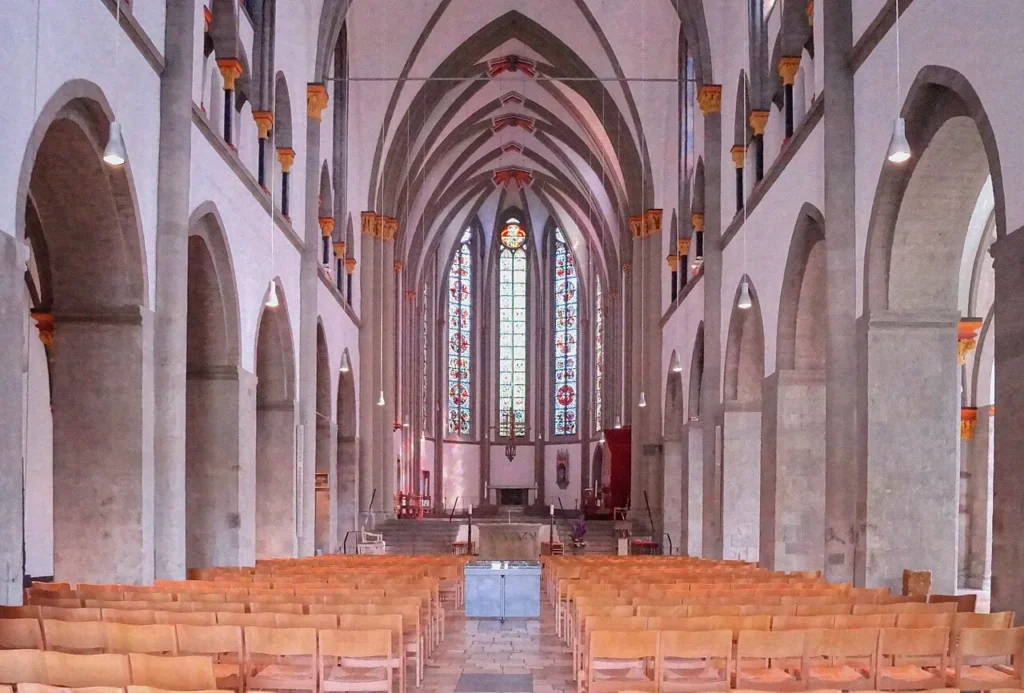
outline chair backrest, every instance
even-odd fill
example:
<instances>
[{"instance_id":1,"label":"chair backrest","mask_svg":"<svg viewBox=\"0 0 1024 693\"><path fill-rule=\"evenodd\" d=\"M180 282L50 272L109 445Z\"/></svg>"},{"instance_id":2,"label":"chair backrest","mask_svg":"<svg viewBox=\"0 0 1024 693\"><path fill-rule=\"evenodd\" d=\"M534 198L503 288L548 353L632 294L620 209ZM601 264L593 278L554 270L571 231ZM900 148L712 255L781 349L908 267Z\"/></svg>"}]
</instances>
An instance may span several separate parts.
<instances>
[{"instance_id":1,"label":"chair backrest","mask_svg":"<svg viewBox=\"0 0 1024 693\"><path fill-rule=\"evenodd\" d=\"M18 693L124 693L124 689L120 687L106 686L92 686L80 688L72 688L33 683L20 683L17 687Z\"/></svg>"},{"instance_id":2,"label":"chair backrest","mask_svg":"<svg viewBox=\"0 0 1024 693\"><path fill-rule=\"evenodd\" d=\"M216 624L216 612L188 612L154 611L154 619L156 623L163 623L175 625L181 624L185 624L201 626L212 626Z\"/></svg>"},{"instance_id":3,"label":"chair backrest","mask_svg":"<svg viewBox=\"0 0 1024 693\"><path fill-rule=\"evenodd\" d=\"M1021 656L1024 649L1024 627L1012 628L979 629L969 628L962 629L959 634L959 644L957 650L957 660L958 664L965 659L973 657L992 657L1013 656L1015 666L1019 669Z\"/></svg>"},{"instance_id":4,"label":"chair backrest","mask_svg":"<svg viewBox=\"0 0 1024 693\"><path fill-rule=\"evenodd\" d=\"M6 650L0 651L0 683L11 685L23 683L46 683L48 679L42 650L24 649L22 650Z\"/></svg>"},{"instance_id":5,"label":"chair backrest","mask_svg":"<svg viewBox=\"0 0 1024 693\"><path fill-rule=\"evenodd\" d=\"M206 656L184 656L164 657L138 653L131 653L129 657L131 669L132 683L170 690L185 691L208 690L217 688L212 657Z\"/></svg>"},{"instance_id":6,"label":"chair backrest","mask_svg":"<svg viewBox=\"0 0 1024 693\"><path fill-rule=\"evenodd\" d=\"M692 620L684 617L660 616L652 616L647 618L647 628L651 630L666 631L674 631L703 632L701 631L695 631L689 627L689 622Z\"/></svg>"},{"instance_id":7,"label":"chair backrest","mask_svg":"<svg viewBox=\"0 0 1024 693\"><path fill-rule=\"evenodd\" d=\"M984 613L975 613L959 612L955 614L953 621L953 632L957 632L965 628L980 628L984 629L1003 628L1009 628L1013 626L1014 620L1014 612L1004 611L1006 612Z\"/></svg>"},{"instance_id":8,"label":"chair backrest","mask_svg":"<svg viewBox=\"0 0 1024 693\"><path fill-rule=\"evenodd\" d=\"M179 653L190 655L196 654L215 655L231 653L242 654L243 650L242 631L241 627L228 625L200 625L178 624L175 628Z\"/></svg>"},{"instance_id":9,"label":"chair backrest","mask_svg":"<svg viewBox=\"0 0 1024 693\"><path fill-rule=\"evenodd\" d=\"M149 686L129 685L126 689L127 693L181 693L177 691L162 689ZM199 691L194 691L190 693L230 693L229 691L210 689L211 690ZM109 692L95 691L95 693L111 693ZM80 693L94 693L94 691L88 691Z\"/></svg>"},{"instance_id":10,"label":"chair backrest","mask_svg":"<svg viewBox=\"0 0 1024 693\"><path fill-rule=\"evenodd\" d=\"M304 605L296 603L266 602L249 602L249 610L251 614L268 613L272 613L277 614L281 613L297 615L302 615L304 612Z\"/></svg>"},{"instance_id":11,"label":"chair backrest","mask_svg":"<svg viewBox=\"0 0 1024 693\"><path fill-rule=\"evenodd\" d=\"M637 616L644 616L651 617L655 616L677 618L685 618L689 616L691 607L682 605L658 606L654 605L639 605L634 607Z\"/></svg>"},{"instance_id":12,"label":"chair backrest","mask_svg":"<svg viewBox=\"0 0 1024 693\"><path fill-rule=\"evenodd\" d=\"M348 615L349 614L365 614L365 604L313 604L308 607L309 614L313 615L320 614Z\"/></svg>"},{"instance_id":13,"label":"chair backrest","mask_svg":"<svg viewBox=\"0 0 1024 693\"><path fill-rule=\"evenodd\" d=\"M229 612L217 612L217 625L228 625L244 627L272 627L276 626L276 614L271 612L265 613L250 614Z\"/></svg>"},{"instance_id":14,"label":"chair backrest","mask_svg":"<svg viewBox=\"0 0 1024 693\"><path fill-rule=\"evenodd\" d=\"M799 630L787 631L743 630L738 635L736 656L739 667L739 660L747 658L765 659L798 658L803 657L807 631Z\"/></svg>"},{"instance_id":15,"label":"chair backrest","mask_svg":"<svg viewBox=\"0 0 1024 693\"><path fill-rule=\"evenodd\" d=\"M853 605L845 601L844 603L812 604L796 604L796 615L801 616L828 616L849 615Z\"/></svg>"},{"instance_id":16,"label":"chair backrest","mask_svg":"<svg viewBox=\"0 0 1024 693\"><path fill-rule=\"evenodd\" d=\"M84 606L88 608L93 608L119 610L152 610L154 607L154 603L146 601L134 600L127 601L123 600L111 600L85 599Z\"/></svg>"},{"instance_id":17,"label":"chair backrest","mask_svg":"<svg viewBox=\"0 0 1024 693\"><path fill-rule=\"evenodd\" d=\"M955 612L939 613L910 613L904 612L896 615L896 627L917 629L942 627L952 628Z\"/></svg>"},{"instance_id":18,"label":"chair backrest","mask_svg":"<svg viewBox=\"0 0 1024 693\"><path fill-rule=\"evenodd\" d=\"M971 593L972 594L950 595L931 594L928 598L928 603L955 603L957 612L968 613L975 612L977 604L977 594Z\"/></svg>"},{"instance_id":19,"label":"chair backrest","mask_svg":"<svg viewBox=\"0 0 1024 693\"><path fill-rule=\"evenodd\" d=\"M773 616L771 624L771 630L790 630L813 629L832 629L836 616L824 615L816 616Z\"/></svg>"},{"instance_id":20,"label":"chair backrest","mask_svg":"<svg viewBox=\"0 0 1024 693\"><path fill-rule=\"evenodd\" d=\"M190 602L191 612L240 613L245 613L246 604L243 602L227 602L223 603L211 602Z\"/></svg>"},{"instance_id":21,"label":"chair backrest","mask_svg":"<svg viewBox=\"0 0 1024 693\"><path fill-rule=\"evenodd\" d=\"M948 646L949 634L949 628L912 629L884 628L880 633L878 649L879 657L894 657L897 661L901 657L914 657L931 656L940 657L944 666Z\"/></svg>"},{"instance_id":22,"label":"chair backrest","mask_svg":"<svg viewBox=\"0 0 1024 693\"><path fill-rule=\"evenodd\" d=\"M44 619L42 623L46 649L63 652L74 653L98 653L105 650L107 643L107 624L101 621L63 621Z\"/></svg>"},{"instance_id":23,"label":"chair backrest","mask_svg":"<svg viewBox=\"0 0 1024 693\"><path fill-rule=\"evenodd\" d=\"M0 619L17 618L27 618L40 619L41 607L32 605L20 606L4 606L0 605Z\"/></svg>"},{"instance_id":24,"label":"chair backrest","mask_svg":"<svg viewBox=\"0 0 1024 693\"><path fill-rule=\"evenodd\" d=\"M123 687L131 684L131 674L128 655L113 653L81 655L52 651L45 651L44 656L47 684L75 688L99 686L110 686Z\"/></svg>"},{"instance_id":25,"label":"chair backrest","mask_svg":"<svg viewBox=\"0 0 1024 693\"><path fill-rule=\"evenodd\" d=\"M658 631L639 631L631 632L629 637L622 637L622 631L614 631L598 630L590 633L589 652L591 658L610 659L625 659L632 660L657 656L659 635Z\"/></svg>"},{"instance_id":26,"label":"chair backrest","mask_svg":"<svg viewBox=\"0 0 1024 693\"><path fill-rule=\"evenodd\" d=\"M139 625L147 625L156 623L153 610L125 610L119 609L103 608L101 612L101 619L106 622Z\"/></svg>"},{"instance_id":27,"label":"chair backrest","mask_svg":"<svg viewBox=\"0 0 1024 693\"><path fill-rule=\"evenodd\" d=\"M39 620L30 618L0 619L0 649L6 650L19 649L44 649L44 643L41 626Z\"/></svg>"},{"instance_id":28,"label":"chair backrest","mask_svg":"<svg viewBox=\"0 0 1024 693\"><path fill-rule=\"evenodd\" d=\"M179 593L179 601L200 602L219 603L223 603L227 602L227 594L218 592L189 592L189 593Z\"/></svg>"},{"instance_id":29,"label":"chair backrest","mask_svg":"<svg viewBox=\"0 0 1024 693\"><path fill-rule=\"evenodd\" d=\"M398 614L381 614L379 615L339 615L338 620L338 629L342 631L388 630L394 635L402 636L402 617Z\"/></svg>"},{"instance_id":30,"label":"chair backrest","mask_svg":"<svg viewBox=\"0 0 1024 693\"><path fill-rule=\"evenodd\" d=\"M392 655L392 632L386 628L376 630L362 630L357 633L339 630L322 630L318 632L319 642L319 653L321 657L362 658L385 658L390 659Z\"/></svg>"},{"instance_id":31,"label":"chair backrest","mask_svg":"<svg viewBox=\"0 0 1024 693\"><path fill-rule=\"evenodd\" d=\"M244 637L246 656L253 654L276 656L315 656L317 651L317 630L309 628L285 628L245 627L244 632Z\"/></svg>"},{"instance_id":32,"label":"chair backrest","mask_svg":"<svg viewBox=\"0 0 1024 693\"><path fill-rule=\"evenodd\" d=\"M876 655L879 635L879 628L864 628L862 629L815 629L807 631L805 645L806 653L809 658L820 657L826 657L835 662L840 662L845 659L864 658L870 658L873 662Z\"/></svg>"},{"instance_id":33,"label":"chair backrest","mask_svg":"<svg viewBox=\"0 0 1024 693\"><path fill-rule=\"evenodd\" d=\"M175 632L175 626L168 624L139 625L116 623L107 623L107 651L127 654L130 653L165 654L172 655L177 653L177 642Z\"/></svg>"},{"instance_id":34,"label":"chair backrest","mask_svg":"<svg viewBox=\"0 0 1024 693\"><path fill-rule=\"evenodd\" d=\"M702 658L707 659L714 658L731 659L733 643L731 630L704 631L690 631L670 630L660 627L661 639L660 644L662 657L673 657L691 659Z\"/></svg>"},{"instance_id":35,"label":"chair backrest","mask_svg":"<svg viewBox=\"0 0 1024 693\"><path fill-rule=\"evenodd\" d=\"M41 598L34 596L30 596L30 602L34 605L64 608L80 608L82 605L82 600L78 598Z\"/></svg>"},{"instance_id":36,"label":"chair backrest","mask_svg":"<svg viewBox=\"0 0 1024 693\"><path fill-rule=\"evenodd\" d=\"M67 621L101 621L101 610L94 608L74 608L43 606L39 608L41 619Z\"/></svg>"},{"instance_id":37,"label":"chair backrest","mask_svg":"<svg viewBox=\"0 0 1024 693\"><path fill-rule=\"evenodd\" d=\"M585 623L585 628L586 632L591 633L597 630L606 631L642 631L647 629L647 618L634 616L628 617L588 616Z\"/></svg>"},{"instance_id":38,"label":"chair backrest","mask_svg":"<svg viewBox=\"0 0 1024 693\"><path fill-rule=\"evenodd\" d=\"M837 629L880 628L892 628L896 626L897 614L872 614L870 615L841 615L835 617L833 627Z\"/></svg>"},{"instance_id":39,"label":"chair backrest","mask_svg":"<svg viewBox=\"0 0 1024 693\"><path fill-rule=\"evenodd\" d=\"M337 629L337 616L333 614L302 615L283 613L277 613L275 616L275 626L280 627L303 628L328 629Z\"/></svg>"}]
</instances>

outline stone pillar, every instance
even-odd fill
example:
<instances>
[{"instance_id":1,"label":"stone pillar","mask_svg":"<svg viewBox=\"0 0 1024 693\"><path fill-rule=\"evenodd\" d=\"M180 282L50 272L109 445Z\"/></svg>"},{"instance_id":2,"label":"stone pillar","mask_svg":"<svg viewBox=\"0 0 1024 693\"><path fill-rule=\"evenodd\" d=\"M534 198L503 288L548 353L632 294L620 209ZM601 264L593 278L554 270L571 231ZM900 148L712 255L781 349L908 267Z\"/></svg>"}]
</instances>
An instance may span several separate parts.
<instances>
[{"instance_id":1,"label":"stone pillar","mask_svg":"<svg viewBox=\"0 0 1024 693\"><path fill-rule=\"evenodd\" d=\"M257 409L256 446L256 558L295 557L299 551L297 531L298 526L296 488L297 476L294 464L296 445L296 407L293 401L260 402Z\"/></svg>"},{"instance_id":2,"label":"stone pillar","mask_svg":"<svg viewBox=\"0 0 1024 693\"><path fill-rule=\"evenodd\" d=\"M337 532L338 523L335 517L338 506L338 469L337 465L338 453L337 447L338 441L337 426L332 422L318 419L316 427L316 476L326 475L328 481L327 488L323 488L318 485L315 491L315 551L324 554L333 553L339 545Z\"/></svg>"},{"instance_id":3,"label":"stone pillar","mask_svg":"<svg viewBox=\"0 0 1024 693\"><path fill-rule=\"evenodd\" d=\"M783 81L785 96L785 135L786 141L794 135L794 90L795 78L798 72L800 63L800 57L781 57L778 67L778 72ZM828 17L842 4L842 0L828 6L825 14L827 27L830 19L835 20L835 17ZM828 29L825 35L829 35Z\"/></svg>"},{"instance_id":4,"label":"stone pillar","mask_svg":"<svg viewBox=\"0 0 1024 693\"><path fill-rule=\"evenodd\" d=\"M396 361L398 348L396 336L397 325L396 316L396 279L394 255L397 221L388 220L382 246L383 258L383 269L381 303L383 314L383 348L377 358L383 361L383 376L382 385L385 396L385 407L375 407L379 417L378 438L375 446L380 459L378 468L379 508L390 515L397 482L397 474L393 424L397 405L395 388L397 373Z\"/></svg>"},{"instance_id":5,"label":"stone pillar","mask_svg":"<svg viewBox=\"0 0 1024 693\"><path fill-rule=\"evenodd\" d=\"M662 460L664 481L662 519L663 531L671 536L675 550L682 553L684 548L683 516L687 499L684 472L686 453L686 443L681 439L664 440Z\"/></svg>"},{"instance_id":6,"label":"stone pillar","mask_svg":"<svg viewBox=\"0 0 1024 693\"><path fill-rule=\"evenodd\" d=\"M147 584L154 580L153 349L153 315L147 308L135 306L101 314L55 314L55 338L62 365L54 370L52 382L54 421L54 572L58 581Z\"/></svg>"},{"instance_id":7,"label":"stone pillar","mask_svg":"<svg viewBox=\"0 0 1024 693\"><path fill-rule=\"evenodd\" d=\"M723 554L722 515L722 486L717 483L717 425L719 421L715 414L721 408L722 352L721 340L722 324L721 307L722 277L721 234L721 195L722 191L721 168L721 85L703 85L698 92L698 102L704 117L705 189L703 242L704 246L704 372L700 408L704 433L702 447L704 464L702 549L704 558L720 558Z\"/></svg>"},{"instance_id":8,"label":"stone pillar","mask_svg":"<svg viewBox=\"0 0 1024 693\"><path fill-rule=\"evenodd\" d=\"M27 246L9 234L0 230L0 342L5 345L4 358L0 359L0 392L6 393L0 400L0 581L0 605L20 605L22 601L22 581L24 570L24 542L23 473L26 417L25 406L26 371L28 366L27 337L37 338L26 331L28 315L25 306L25 264L29 254Z\"/></svg>"},{"instance_id":9,"label":"stone pillar","mask_svg":"<svg viewBox=\"0 0 1024 693\"><path fill-rule=\"evenodd\" d=\"M998 239L993 248L996 279L995 323L997 327L995 347L995 371L999 424L995 429L995 449L993 487L992 611L1010 610L1024 614L1024 515L1021 511L1021 500L1024 496L1024 467L1021 463L1021 452L1024 448L1024 353L1019 346L1024 343L1024 233L1019 230Z\"/></svg>"},{"instance_id":10,"label":"stone pillar","mask_svg":"<svg viewBox=\"0 0 1024 693\"><path fill-rule=\"evenodd\" d=\"M327 91L323 84L307 84L306 155L303 208L303 243L300 270L299 361L299 412L298 420L302 427L302 472L298 477L302 482L300 507L302 515L297 518L298 552L300 556L313 555L315 546L316 510L315 473L318 468L316 399L317 385L317 340L319 272L319 248L322 238L319 220L318 186L320 165L321 116L327 102ZM286 157L281 159L283 173L282 180L286 185L290 164ZM282 190L282 213L287 216L287 187Z\"/></svg>"},{"instance_id":11,"label":"stone pillar","mask_svg":"<svg viewBox=\"0 0 1024 693\"><path fill-rule=\"evenodd\" d=\"M684 502L683 511L683 527L685 534L680 540L681 553L691 556L701 556L703 547L703 509L704 489L703 430L700 422L692 420L685 427L684 439L686 447L684 460L683 493Z\"/></svg>"},{"instance_id":12,"label":"stone pillar","mask_svg":"<svg viewBox=\"0 0 1024 693\"><path fill-rule=\"evenodd\" d=\"M217 368L188 374L186 385L186 474L185 483L188 568L252 565L254 558L254 515L246 517L255 505L254 492L248 492L254 483L255 447L251 440L252 432L241 423L254 418L255 377L239 368Z\"/></svg>"},{"instance_id":13,"label":"stone pillar","mask_svg":"<svg viewBox=\"0 0 1024 693\"><path fill-rule=\"evenodd\" d=\"M821 530L824 520L825 464L825 381L823 372L782 370L765 379L762 394L760 529L760 564L769 570L796 571L821 570L824 564L824 535Z\"/></svg>"},{"instance_id":14,"label":"stone pillar","mask_svg":"<svg viewBox=\"0 0 1024 693\"><path fill-rule=\"evenodd\" d=\"M761 411L747 411L735 403L728 403L723 414L722 520L724 540L722 558L752 561L758 561L759 545L760 448L761 444Z\"/></svg>"},{"instance_id":15,"label":"stone pillar","mask_svg":"<svg viewBox=\"0 0 1024 693\"><path fill-rule=\"evenodd\" d=\"M824 577L833 582L852 582L858 573L863 574L864 555L855 561L862 540L858 515L864 499L864 462L858 450L858 423L864 420L858 413L858 394L863 389L858 377L859 341L856 320L857 263L856 236L856 162L853 73L847 59L852 43L852 10L850 0L824 0L822 7L824 80L829 86L829 97L825 102L824 135L824 156L829 165L823 167L826 259L826 335L825 522L825 546Z\"/></svg>"},{"instance_id":16,"label":"stone pillar","mask_svg":"<svg viewBox=\"0 0 1024 693\"><path fill-rule=\"evenodd\" d=\"M160 492L156 501L154 521L155 576L160 579L180 580L186 578L186 345L190 168L191 160L192 106L191 93L193 76L195 0L167 0L165 21L165 67L161 76L159 157L157 190L155 351L154 355L155 405L155 480ZM225 123L225 139L230 143L230 127Z\"/></svg>"},{"instance_id":17,"label":"stone pillar","mask_svg":"<svg viewBox=\"0 0 1024 693\"><path fill-rule=\"evenodd\" d=\"M867 329L867 356L866 461L866 496L865 555L869 558L863 579L867 587L885 586L901 590L903 569L932 571L934 592L952 595L956 587L957 529L959 498L959 404L957 400L959 370L955 354L959 316L956 312L920 315L875 311L870 314Z\"/></svg>"},{"instance_id":18,"label":"stone pillar","mask_svg":"<svg viewBox=\"0 0 1024 693\"><path fill-rule=\"evenodd\" d=\"M992 554L992 541L993 459L995 426L994 407L980 407L978 411L972 434L964 443L967 453L965 466L969 475L969 487L966 502L969 519L967 541L965 586L970 589L988 590L991 586Z\"/></svg>"},{"instance_id":19,"label":"stone pillar","mask_svg":"<svg viewBox=\"0 0 1024 693\"><path fill-rule=\"evenodd\" d=\"M337 443L337 506L336 510L337 530L337 542L339 547L344 540L346 532L357 529L358 525L359 493L359 455L358 444L355 439L339 435Z\"/></svg>"}]
</instances>

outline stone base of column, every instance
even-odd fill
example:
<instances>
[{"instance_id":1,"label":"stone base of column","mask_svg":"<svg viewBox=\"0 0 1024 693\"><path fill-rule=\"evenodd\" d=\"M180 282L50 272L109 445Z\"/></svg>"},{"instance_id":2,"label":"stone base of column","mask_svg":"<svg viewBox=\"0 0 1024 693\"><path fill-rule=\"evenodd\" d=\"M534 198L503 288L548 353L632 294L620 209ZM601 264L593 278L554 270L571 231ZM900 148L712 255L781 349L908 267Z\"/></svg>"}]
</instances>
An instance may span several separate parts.
<instances>
[{"instance_id":1,"label":"stone base of column","mask_svg":"<svg viewBox=\"0 0 1024 693\"><path fill-rule=\"evenodd\" d=\"M726 410L723 415L722 514L723 540L723 558L758 562L759 556L759 513L760 477L761 411L745 411L735 403L726 403Z\"/></svg>"},{"instance_id":2,"label":"stone base of column","mask_svg":"<svg viewBox=\"0 0 1024 693\"><path fill-rule=\"evenodd\" d=\"M0 392L6 393L0 399L0 581L0 605L20 605L22 601L23 554L24 544L23 487L23 462L25 435L24 389L25 383L23 368L26 363L26 332L28 316L25 307L24 257L27 253L27 247L10 235L0 232L0 343L5 345L4 358L0 359Z\"/></svg>"},{"instance_id":3,"label":"stone base of column","mask_svg":"<svg viewBox=\"0 0 1024 693\"><path fill-rule=\"evenodd\" d=\"M762 566L771 570L790 571L822 570L824 566L825 421L825 388L824 371L778 371L764 380L762 395L763 408L761 453L760 560Z\"/></svg>"},{"instance_id":4,"label":"stone base of column","mask_svg":"<svg viewBox=\"0 0 1024 693\"><path fill-rule=\"evenodd\" d=\"M662 521L663 532L671 535L673 551L680 552L683 548L683 523L684 507L686 499L684 474L686 455L686 443L682 440L665 440L663 447L663 477L664 489L662 495L663 500ZM664 551L668 552L667 539L663 537L666 544Z\"/></svg>"},{"instance_id":5,"label":"stone base of column","mask_svg":"<svg viewBox=\"0 0 1024 693\"><path fill-rule=\"evenodd\" d=\"M336 470L337 486L336 509L335 514L337 521L337 540L340 546L344 541L346 533L357 528L358 515L359 465L359 451L357 441L339 438Z\"/></svg>"},{"instance_id":6,"label":"stone base of column","mask_svg":"<svg viewBox=\"0 0 1024 693\"><path fill-rule=\"evenodd\" d=\"M703 549L703 431L699 422L695 421L685 425L684 439L686 447L684 454L683 503L683 536L680 540L682 554L701 557Z\"/></svg>"}]
</instances>

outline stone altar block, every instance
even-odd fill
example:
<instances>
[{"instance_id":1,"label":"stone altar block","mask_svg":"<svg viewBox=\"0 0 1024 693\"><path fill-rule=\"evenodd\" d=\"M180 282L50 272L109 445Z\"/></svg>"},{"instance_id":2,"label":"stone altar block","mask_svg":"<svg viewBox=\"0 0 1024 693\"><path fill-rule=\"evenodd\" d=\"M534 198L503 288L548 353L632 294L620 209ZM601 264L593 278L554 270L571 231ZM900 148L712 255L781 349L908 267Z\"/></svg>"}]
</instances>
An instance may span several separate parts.
<instances>
[{"instance_id":1,"label":"stone altar block","mask_svg":"<svg viewBox=\"0 0 1024 693\"><path fill-rule=\"evenodd\" d=\"M507 618L538 618L540 614L540 590L541 564L536 561L471 561L464 566L465 584L465 614L471 618L499 618L503 621Z\"/></svg>"},{"instance_id":2,"label":"stone altar block","mask_svg":"<svg viewBox=\"0 0 1024 693\"><path fill-rule=\"evenodd\" d=\"M495 523L474 525L474 530L479 529L478 559L483 560L526 561L538 560L541 552L541 525L520 523L501 524Z\"/></svg>"}]
</instances>

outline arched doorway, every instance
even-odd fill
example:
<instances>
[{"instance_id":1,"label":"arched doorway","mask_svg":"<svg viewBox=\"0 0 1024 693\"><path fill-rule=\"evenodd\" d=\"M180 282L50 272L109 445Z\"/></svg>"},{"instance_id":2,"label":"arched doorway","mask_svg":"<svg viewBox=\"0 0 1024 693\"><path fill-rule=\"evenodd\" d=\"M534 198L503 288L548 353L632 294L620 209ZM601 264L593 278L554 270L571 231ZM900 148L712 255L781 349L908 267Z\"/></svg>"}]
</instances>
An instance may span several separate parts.
<instances>
[{"instance_id":1,"label":"arched doorway","mask_svg":"<svg viewBox=\"0 0 1024 693\"><path fill-rule=\"evenodd\" d=\"M950 594L957 586L958 523L960 500L960 435L962 368L957 359L957 341L963 314L960 300L964 252L974 255L976 247L966 248L971 222L988 179L992 176L996 223L1003 217L998 157L985 114L965 78L946 68L928 67L918 75L903 110L914 158L902 166L886 165L876 192L866 251L865 280L866 380L862 397L866 404L863 428L865 529L860 554L871 558L860 562L858 578L868 585L899 587L904 568L931 569L933 591Z\"/></svg>"},{"instance_id":2,"label":"arched doorway","mask_svg":"<svg viewBox=\"0 0 1024 693\"><path fill-rule=\"evenodd\" d=\"M355 381L349 351L345 349L342 358L337 397L337 432L338 436L337 459L337 494L336 498L337 538L339 543L343 542L346 533L357 528L359 476L359 451L356 437L357 423Z\"/></svg>"},{"instance_id":3,"label":"arched doorway","mask_svg":"<svg viewBox=\"0 0 1024 693\"><path fill-rule=\"evenodd\" d=\"M333 416L331 397L332 392L330 359L328 353L326 339L322 324L318 323L317 328L316 395L316 464L314 532L316 553L321 554L332 553L337 547L337 525L332 518L337 490L336 465L332 463L336 456L335 446L337 442L336 428Z\"/></svg>"},{"instance_id":4,"label":"arched doorway","mask_svg":"<svg viewBox=\"0 0 1024 693\"><path fill-rule=\"evenodd\" d=\"M256 400L256 558L297 556L297 518L301 517L301 498L296 490L303 487L296 462L296 435L295 366L292 334L283 290L278 283L276 289L280 304L276 307L263 307L259 323L256 356L257 395Z\"/></svg>"},{"instance_id":5,"label":"arched doorway","mask_svg":"<svg viewBox=\"0 0 1024 693\"><path fill-rule=\"evenodd\" d=\"M744 309L737 306L741 291L737 289L733 303L734 308L730 319L725 364L724 399L723 403L721 504L723 537L723 558L757 561L759 552L759 518L762 384L764 379L764 336L760 306L751 282L748 286L753 305Z\"/></svg>"},{"instance_id":6,"label":"arched doorway","mask_svg":"<svg viewBox=\"0 0 1024 693\"><path fill-rule=\"evenodd\" d=\"M662 507L663 517L662 521L663 531L669 534L676 549L680 548L683 534L683 517L685 513L685 475L686 455L684 438L685 432L685 407L682 377L682 368L677 351L673 350L669 363L669 371L665 386L665 397L663 427L663 455L662 464L664 489Z\"/></svg>"},{"instance_id":7,"label":"arched doorway","mask_svg":"<svg viewBox=\"0 0 1024 693\"><path fill-rule=\"evenodd\" d=\"M685 538L680 540L681 547L685 547L686 555L701 557L703 550L705 494L709 491L705 487L705 471L703 450L704 434L701 413L701 405L704 394L704 322L698 325L694 341L689 372L688 413L686 424L687 458L687 475L684 479L685 512L684 517Z\"/></svg>"},{"instance_id":8,"label":"arched doorway","mask_svg":"<svg viewBox=\"0 0 1024 693\"><path fill-rule=\"evenodd\" d=\"M52 434L52 482L53 573L59 581L145 583L153 580L153 441L151 384L146 369L152 358L152 316L146 304L145 255L128 168L108 167L100 158L112 118L99 89L89 83L68 83L47 106L23 166L22 188L23 234L31 249L27 282L30 307L46 349L44 360L33 342L35 373L29 372L29 401L50 406L52 430L45 416L33 417L29 428L30 474L36 465L45 464L50 449L40 443ZM34 498L24 499L29 522L48 521L38 516ZM43 500L38 507L46 514L49 505Z\"/></svg>"},{"instance_id":9,"label":"arched doorway","mask_svg":"<svg viewBox=\"0 0 1024 693\"><path fill-rule=\"evenodd\" d=\"M203 205L193 215L188 244L188 274L186 352L186 565L191 568L253 564L252 523L242 521L245 514L244 479L252 477L252 462L242 460L244 446L240 424L244 402L243 391L251 387L239 370L239 320L234 278L222 225L212 205Z\"/></svg>"},{"instance_id":10,"label":"arched doorway","mask_svg":"<svg viewBox=\"0 0 1024 693\"><path fill-rule=\"evenodd\" d=\"M799 215L792 238L780 296L776 372L765 380L763 391L761 460L760 561L766 568L786 571L821 570L824 565L825 421L826 302L824 225L822 215L812 205L805 205Z\"/></svg>"}]
</instances>

